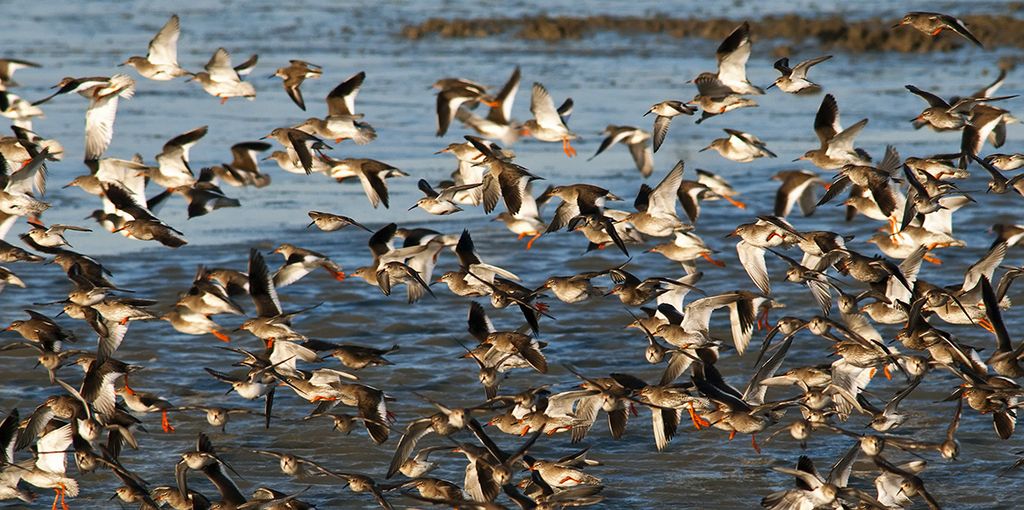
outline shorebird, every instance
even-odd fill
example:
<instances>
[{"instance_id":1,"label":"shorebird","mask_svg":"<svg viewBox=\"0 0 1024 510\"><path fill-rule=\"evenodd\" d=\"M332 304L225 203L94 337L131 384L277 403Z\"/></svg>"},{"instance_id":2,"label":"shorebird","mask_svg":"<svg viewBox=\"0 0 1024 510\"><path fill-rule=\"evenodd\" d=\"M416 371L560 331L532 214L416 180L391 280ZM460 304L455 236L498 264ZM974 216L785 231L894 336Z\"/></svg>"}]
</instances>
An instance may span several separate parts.
<instances>
[{"instance_id":1,"label":"shorebird","mask_svg":"<svg viewBox=\"0 0 1024 510\"><path fill-rule=\"evenodd\" d=\"M653 134L653 151L656 153L664 141L673 118L681 114L692 115L696 111L683 101L673 100L666 100L653 105L644 115L655 114L655 118L652 132Z\"/></svg>"},{"instance_id":2,"label":"shorebird","mask_svg":"<svg viewBox=\"0 0 1024 510\"><path fill-rule=\"evenodd\" d=\"M835 170L849 163L864 164L870 161L864 152L853 147L854 139L868 122L866 118L845 129L841 126L839 118L839 107L833 95L827 94L824 98L815 117L814 130L820 141L820 148L808 151L796 160L807 160L824 170Z\"/></svg>"},{"instance_id":3,"label":"shorebird","mask_svg":"<svg viewBox=\"0 0 1024 510\"><path fill-rule=\"evenodd\" d=\"M653 154L648 145L651 134L639 128L627 126L608 125L602 133L605 137L595 153L588 161L594 158L608 148L620 142L626 143L637 169L643 177L649 177L653 170Z\"/></svg>"},{"instance_id":4,"label":"shorebird","mask_svg":"<svg viewBox=\"0 0 1024 510\"><path fill-rule=\"evenodd\" d=\"M110 77L63 78L55 87L59 90L48 96L33 103L34 106L44 103L58 95L76 93L88 99L89 103L86 113L85 142L85 161L94 160L101 157L111 142L119 98L131 99L135 91L135 83L133 79L123 74L116 74Z\"/></svg>"},{"instance_id":5,"label":"shorebird","mask_svg":"<svg viewBox=\"0 0 1024 510\"><path fill-rule=\"evenodd\" d=\"M808 80L807 75L811 67L832 58L831 54L802 61L792 68L789 67L789 59L785 57L781 58L775 62L774 66L782 75L766 88L769 89L776 85L782 91L793 94L813 93L821 90L821 86Z\"/></svg>"},{"instance_id":6,"label":"shorebird","mask_svg":"<svg viewBox=\"0 0 1024 510\"><path fill-rule=\"evenodd\" d=\"M461 108L456 111L456 118L474 130L482 137L500 140L504 144L512 144L518 139L519 131L517 123L512 120L512 110L515 98L520 85L521 75L518 65L494 99L495 106L491 106L486 117L482 117L465 108Z\"/></svg>"},{"instance_id":7,"label":"shorebird","mask_svg":"<svg viewBox=\"0 0 1024 510\"><path fill-rule=\"evenodd\" d=\"M426 196L418 200L409 210L418 207L431 214L438 215L449 215L463 210L452 201L455 199L456 194L482 186L482 183L465 185L449 186L444 188L439 192L432 187L429 182L424 179L420 179L418 187Z\"/></svg>"},{"instance_id":8,"label":"shorebird","mask_svg":"<svg viewBox=\"0 0 1024 510\"><path fill-rule=\"evenodd\" d=\"M702 148L699 152L713 149L725 158L740 163L749 162L761 157L776 157L759 138L751 134L731 129L723 129L730 136L713 140L708 146Z\"/></svg>"},{"instance_id":9,"label":"shorebird","mask_svg":"<svg viewBox=\"0 0 1024 510\"><path fill-rule=\"evenodd\" d=\"M909 25L916 30L932 37L936 36L944 30L949 30L961 36L970 41L979 47L984 48L982 44L967 28L962 20L946 14L931 12L913 11L906 14L893 28L897 28L905 25Z\"/></svg>"},{"instance_id":10,"label":"shorebird","mask_svg":"<svg viewBox=\"0 0 1024 510\"><path fill-rule=\"evenodd\" d=\"M319 78L322 74L322 67L302 60L294 60L289 60L289 66L279 68L268 78L273 78L277 77L283 79L283 86L287 94L298 107L305 112L306 108L300 88L304 80Z\"/></svg>"},{"instance_id":11,"label":"shorebird","mask_svg":"<svg viewBox=\"0 0 1024 510\"><path fill-rule=\"evenodd\" d=\"M339 84L327 95L326 100L328 115L323 118L313 117L294 127L317 136L332 139L338 144L346 139L351 139L358 145L364 145L376 139L377 135L375 130L369 123L362 121L364 115L355 113L355 100L366 76L365 72L359 72Z\"/></svg>"},{"instance_id":12,"label":"shorebird","mask_svg":"<svg viewBox=\"0 0 1024 510\"><path fill-rule=\"evenodd\" d=\"M0 61L0 88L5 89L20 85L12 79L15 73L18 69L34 68L40 68L41 66L34 62L26 60L13 58L2 58Z\"/></svg>"},{"instance_id":13,"label":"shorebird","mask_svg":"<svg viewBox=\"0 0 1024 510\"><path fill-rule=\"evenodd\" d=\"M165 24L157 33L149 43L148 52L145 57L137 56L130 57L120 65L132 66L142 76L149 79L159 81L166 81L190 74L178 65L177 58L177 45L180 34L180 20L177 14L171 16Z\"/></svg>"},{"instance_id":14,"label":"shorebird","mask_svg":"<svg viewBox=\"0 0 1024 510\"><path fill-rule=\"evenodd\" d=\"M261 188L270 184L271 180L270 176L260 171L257 154L268 150L272 147L268 143L257 141L235 143L231 148L232 158L231 163L226 163L212 167L214 175L231 186L246 186L250 185Z\"/></svg>"},{"instance_id":15,"label":"shorebird","mask_svg":"<svg viewBox=\"0 0 1024 510\"><path fill-rule=\"evenodd\" d=\"M746 77L746 65L751 53L750 27L749 22L745 22L732 31L729 35L718 47L716 51L716 57L718 61L718 68L717 73L701 73L714 77L724 86L736 94L744 95L753 94L759 95L764 94L763 90L751 84Z\"/></svg>"},{"instance_id":16,"label":"shorebird","mask_svg":"<svg viewBox=\"0 0 1024 510\"><path fill-rule=\"evenodd\" d=\"M233 97L241 97L251 100L255 98L256 92L252 84L242 80L241 76L249 74L257 62L257 55L253 55L245 62L237 66L232 66L231 57L227 50L222 47L217 49L204 68L205 71L191 74L192 79L198 82L207 93L220 99L220 103L223 104Z\"/></svg>"},{"instance_id":17,"label":"shorebird","mask_svg":"<svg viewBox=\"0 0 1024 510\"><path fill-rule=\"evenodd\" d=\"M521 128L521 134L533 137L540 141L549 142L562 142L563 150L568 157L576 156L576 151L571 145L571 140L575 140L579 137L568 128L567 123L573 108L572 98L568 98L556 109L551 95L543 85L535 82L532 87L531 102L530 110L534 117L523 124Z\"/></svg>"}]
</instances>

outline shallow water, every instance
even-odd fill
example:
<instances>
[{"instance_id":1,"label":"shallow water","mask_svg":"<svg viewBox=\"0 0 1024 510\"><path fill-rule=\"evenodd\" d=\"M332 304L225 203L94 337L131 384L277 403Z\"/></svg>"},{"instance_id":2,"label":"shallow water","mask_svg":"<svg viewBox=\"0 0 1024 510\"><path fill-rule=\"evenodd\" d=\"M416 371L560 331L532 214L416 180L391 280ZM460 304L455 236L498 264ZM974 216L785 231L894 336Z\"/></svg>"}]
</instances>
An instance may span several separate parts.
<instances>
[{"instance_id":1,"label":"shallow water","mask_svg":"<svg viewBox=\"0 0 1024 510\"><path fill-rule=\"evenodd\" d=\"M460 126L435 139L431 83L442 76L462 76L498 86L518 63L524 76L514 116L527 119L529 82L543 81L557 101L571 95L577 103L571 126L583 136L579 157L567 160L556 144L517 143L518 162L553 184L593 182L631 200L640 181L625 150L617 147L589 162L605 124L649 124L641 115L656 100L690 98L695 90L684 81L713 66L716 42L605 34L557 45L508 39L404 41L398 34L402 26L433 16L476 16L546 12L553 14L642 14L662 11L661 3L592 1L559 7L528 2L392 2L345 5L325 1L284 8L280 2L175 2L182 24L178 61L189 70L201 67L215 48L224 45L238 62L255 52L261 59L250 78L259 92L255 101L232 100L222 106L192 83L139 81L136 98L121 103L109 156L126 158L139 151L149 162L168 138L203 124L211 131L191 152L193 169L227 160L229 145L324 112L321 99L336 83L363 69L368 75L356 105L381 136L368 146L339 145L332 155L379 158L413 175L390 181L392 209L372 210L357 185L288 174L266 166L274 183L265 189L224 188L244 205L188 221L181 200L173 197L158 215L185 233L190 245L175 251L101 232L68 236L77 251L96 256L115 273L116 283L168 305L190 282L197 263L244 269L249 246L268 251L283 240L328 254L348 271L369 262L365 231L326 233L304 229L311 208L349 215L375 228L391 221L453 233L469 227L482 257L537 285L548 275L606 268L623 262L612 250L584 255L582 238L564 233L543 237L529 253L508 232L473 209L444 220L407 209L418 196L416 178L438 181L455 168L452 158L431 153L465 133ZM340 283L318 272L280 292L287 310L325 302L296 323L309 337L378 346L401 345L394 367L361 371L363 381L394 394L399 426L428 410L412 391L464 406L482 400L474 365L458 358L468 302L438 288L438 297L410 306L354 279ZM685 427L664 453L654 451L647 411L642 410L621 441L612 440L600 422L584 442L605 465L591 471L607 482L605 507L751 508L765 495L793 483L770 467L794 465L801 451L793 441L779 438L757 455L744 437L729 443L720 431L695 432ZM696 167L726 175L751 206L744 212L719 201L706 203L697 230L728 264L725 269L706 267L701 287L709 293L752 287L725 236L735 225L771 211L776 183L767 179L777 171L801 166L787 162L818 144L811 127L820 96L796 97L773 92L759 99L761 107L731 113L696 126L690 119L677 119L656 159L655 180L684 158L689 178ZM846 126L865 116L872 119L857 144L878 155L893 142L904 157L955 151L960 136L912 130L908 122L925 104L902 88L909 82L946 96L971 92L993 79L997 58L1013 53L968 48L948 54L842 56L815 68L811 75L838 99ZM261 420L240 418L223 433L209 429L200 415L172 414L177 434L159 434L158 420L148 415L140 452L126 451L122 461L154 485L173 483L173 464L204 429L244 478L243 493L265 483L290 493L308 485L282 477L275 462L245 452L250 448L287 449L338 470L383 475L398 437L374 447L360 430L347 437L332 433L328 422L301 420L310 406L280 391L272 430L264 432ZM0 44L9 55L41 62L46 68L19 71L19 96L41 98L61 77L113 74L116 63L140 52L171 12L162 1L136 5L91 1L57 12L43 3L22 3L13 9L22 19L0 31ZM577 381L559 365L570 362L592 376L625 371L653 380L661 371L642 360L643 337L621 327L629 318L614 298L574 306L552 303L553 320L542 324L551 374L513 373L501 388L510 393L541 382L567 389ZM201 368L225 368L233 359L214 338L179 335L164 322L135 323L116 357L146 367L132 385L167 396L177 406L205 402L260 410L262 405L230 395ZM961 460L952 464L932 459L922 477L938 501L951 508L1012 507L1019 475L996 479L997 470L1012 463L1020 440L998 441L989 418L967 410L960 430ZM49 103L34 129L65 144L66 161L51 164L48 222L80 224L98 201L75 189L58 189L80 172L84 100L62 96ZM954 231L969 247L940 251L944 265L923 267L922 279L949 285L988 248L990 223L1019 221L1020 197L978 195L979 203L958 212ZM937 402L959 382L947 373L933 373L903 404L912 417L899 434L941 440L953 406ZM24 415L54 390L26 352L0 358L0 410L17 407ZM29 289L8 288L0 297L0 323L19 319L28 303L61 299L70 285L55 265L13 264ZM753 132L781 157L740 165L699 150L726 127ZM293 57L324 65L324 78L303 84L309 114L297 110L269 74ZM830 228L857 235L854 248L874 252L864 241L878 225L862 218L844 225L842 208L827 206L810 218L791 218L799 229ZM872 2L820 10L858 16L890 15L913 9L960 11L956 2ZM316 484L302 497L325 508L373 508L372 500L326 484ZM81 476L83 491L71 506L102 507L118 482L112 476ZM850 445L849 439L822 434L812 438L807 453L823 471ZM789 315L814 315L805 288L776 281L773 289ZM789 10L810 11L811 2L735 2L729 14L739 18ZM774 79L772 43L756 41L748 72L752 82L766 85ZM680 275L679 266L634 247L631 269L640 275ZM801 335L784 366L821 362L828 345ZM753 357L726 353L719 365L731 383L743 386L752 372ZM540 440L537 453L556 458L577 448L558 436ZM985 330L950 326L964 342L992 349L994 341ZM903 382L877 380L869 387L877 401L899 390ZM487 311L500 329L519 325L517 311ZM461 482L463 461L452 458L435 475ZM685 2L677 10L693 16L717 14L709 3ZM865 462L855 470L856 486L870 489L875 469ZM1022 128L1012 125L1004 152L1017 150ZM1001 92L1016 93L1022 72L1013 71ZM983 191L985 179L976 173L962 188ZM715 316L712 324L719 336L728 337L726 318ZM815 56L818 49L793 44L796 58ZM84 339L92 337L87 325L63 320ZM444 254L436 274L457 266L454 257ZM234 343L256 349L257 340L236 333ZM1004 313L1012 331L1021 323L1017 310ZM1012 249L1005 264L1020 265L1021 251ZM977 8L999 13L1000 2L984 2ZM770 272L778 278L784 266L770 259ZM239 319L217 317L224 327L235 328ZM200 491L213 491L205 482L195 481ZM63 377L78 380L72 368ZM36 307L53 315L58 308Z\"/></svg>"}]
</instances>

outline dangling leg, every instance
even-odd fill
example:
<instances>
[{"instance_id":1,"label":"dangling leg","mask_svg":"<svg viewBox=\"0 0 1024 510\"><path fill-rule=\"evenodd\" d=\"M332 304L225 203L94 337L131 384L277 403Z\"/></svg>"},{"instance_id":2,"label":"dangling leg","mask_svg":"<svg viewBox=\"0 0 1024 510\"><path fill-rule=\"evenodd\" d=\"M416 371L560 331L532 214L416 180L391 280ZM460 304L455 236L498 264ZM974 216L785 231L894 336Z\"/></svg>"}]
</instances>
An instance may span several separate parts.
<instances>
[{"instance_id":1,"label":"dangling leg","mask_svg":"<svg viewBox=\"0 0 1024 510\"><path fill-rule=\"evenodd\" d=\"M536 235L532 236L526 245L526 249L528 250L532 249L532 246L536 240L540 238L542 235L542 233L537 233Z\"/></svg>"}]
</instances>

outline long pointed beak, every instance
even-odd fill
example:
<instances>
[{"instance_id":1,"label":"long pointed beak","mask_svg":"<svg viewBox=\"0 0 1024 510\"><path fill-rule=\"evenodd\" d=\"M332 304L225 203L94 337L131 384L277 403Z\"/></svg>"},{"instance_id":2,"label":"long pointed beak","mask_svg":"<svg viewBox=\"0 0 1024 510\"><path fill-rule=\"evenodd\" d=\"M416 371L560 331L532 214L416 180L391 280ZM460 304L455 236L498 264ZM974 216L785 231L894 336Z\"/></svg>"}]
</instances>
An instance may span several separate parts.
<instances>
[{"instance_id":1,"label":"long pointed beak","mask_svg":"<svg viewBox=\"0 0 1024 510\"><path fill-rule=\"evenodd\" d=\"M408 211L411 211L419 206L418 202L417 204L415 204L409 208L408 207Z\"/></svg>"},{"instance_id":2,"label":"long pointed beak","mask_svg":"<svg viewBox=\"0 0 1024 510\"><path fill-rule=\"evenodd\" d=\"M316 222L314 221L310 223L306 226L307 229L313 226Z\"/></svg>"},{"instance_id":3,"label":"long pointed beak","mask_svg":"<svg viewBox=\"0 0 1024 510\"><path fill-rule=\"evenodd\" d=\"M445 153L450 152L450 148L449 150L447 147L438 151L434 152L435 155Z\"/></svg>"},{"instance_id":4,"label":"long pointed beak","mask_svg":"<svg viewBox=\"0 0 1024 510\"><path fill-rule=\"evenodd\" d=\"M769 85L764 89L767 90L768 90L774 87L776 87L776 83L774 81L773 83Z\"/></svg>"},{"instance_id":5,"label":"long pointed beak","mask_svg":"<svg viewBox=\"0 0 1024 510\"><path fill-rule=\"evenodd\" d=\"M645 117L652 113L653 111L654 110L649 110L642 116Z\"/></svg>"},{"instance_id":6,"label":"long pointed beak","mask_svg":"<svg viewBox=\"0 0 1024 510\"><path fill-rule=\"evenodd\" d=\"M74 182L71 182L67 184L63 186L62 185L62 189L66 189L70 187L74 186Z\"/></svg>"},{"instance_id":7,"label":"long pointed beak","mask_svg":"<svg viewBox=\"0 0 1024 510\"><path fill-rule=\"evenodd\" d=\"M266 139L270 137L269 133L268 135L263 136L258 139L260 140L262 140Z\"/></svg>"},{"instance_id":8,"label":"long pointed beak","mask_svg":"<svg viewBox=\"0 0 1024 510\"><path fill-rule=\"evenodd\" d=\"M703 152L708 150L712 148L711 147L710 145L699 150L698 152Z\"/></svg>"}]
</instances>

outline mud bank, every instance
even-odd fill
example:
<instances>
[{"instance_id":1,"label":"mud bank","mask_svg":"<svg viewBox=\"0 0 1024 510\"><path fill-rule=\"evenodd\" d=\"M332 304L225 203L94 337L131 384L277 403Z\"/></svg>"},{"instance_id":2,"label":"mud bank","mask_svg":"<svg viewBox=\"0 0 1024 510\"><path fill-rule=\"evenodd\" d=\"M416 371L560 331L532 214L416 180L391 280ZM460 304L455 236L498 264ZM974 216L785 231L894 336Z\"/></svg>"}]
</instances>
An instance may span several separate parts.
<instances>
[{"instance_id":1,"label":"mud bank","mask_svg":"<svg viewBox=\"0 0 1024 510\"><path fill-rule=\"evenodd\" d=\"M401 35L413 40L434 36L449 38L478 38L505 36L528 40L556 41L581 39L598 32L616 32L623 35L656 34L679 38L698 38L721 40L739 23L734 19L673 18L668 16L628 17L601 15L578 17L540 15L516 18L496 17L492 18L454 19L431 18L419 24L404 26ZM823 48L859 52L924 52L953 50L972 44L956 35L946 32L932 38L907 27L891 28L898 19L873 18L849 21L838 16L824 17L805 17L797 15L768 16L751 23L754 38L773 41L783 45L816 45ZM978 15L961 17L969 28L987 47L1024 47L1024 20L1006 15Z\"/></svg>"}]
</instances>

